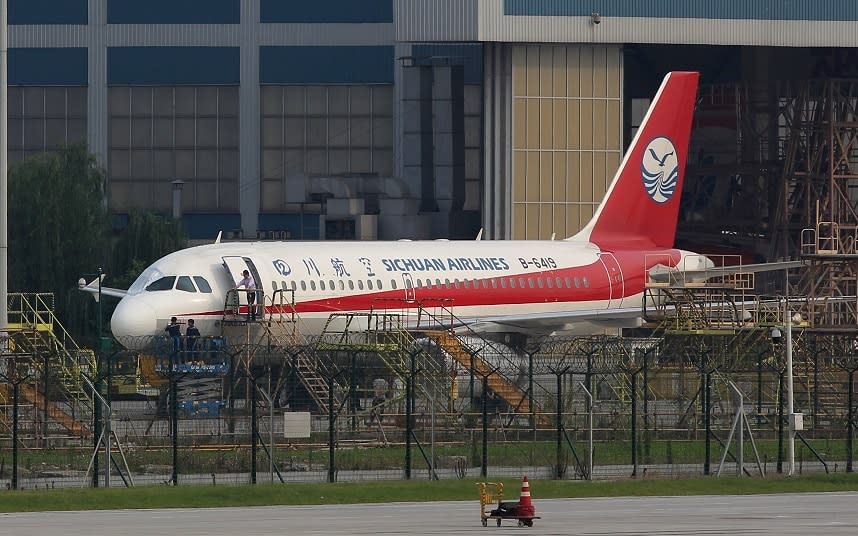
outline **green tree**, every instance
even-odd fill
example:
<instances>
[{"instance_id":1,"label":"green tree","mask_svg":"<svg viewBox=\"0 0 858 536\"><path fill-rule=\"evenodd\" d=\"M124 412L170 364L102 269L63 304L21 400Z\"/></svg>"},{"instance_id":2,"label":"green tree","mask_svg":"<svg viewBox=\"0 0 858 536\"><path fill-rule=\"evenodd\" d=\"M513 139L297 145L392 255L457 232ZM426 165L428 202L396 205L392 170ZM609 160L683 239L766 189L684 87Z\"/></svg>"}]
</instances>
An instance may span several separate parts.
<instances>
[{"instance_id":1,"label":"green tree","mask_svg":"<svg viewBox=\"0 0 858 536\"><path fill-rule=\"evenodd\" d=\"M62 321L66 321L66 314L72 300L71 291L84 273L93 273L109 259L109 222L106 209L104 191L105 175L83 143L62 147L59 151L37 155L10 167L8 188L9 208L9 291L14 292L53 292L56 298L57 312Z\"/></svg>"},{"instance_id":2,"label":"green tree","mask_svg":"<svg viewBox=\"0 0 858 536\"><path fill-rule=\"evenodd\" d=\"M114 245L112 268L114 274L113 285L126 289L147 266L156 260L174 251L187 247L187 238L179 222L154 213L132 210L129 214L128 223L119 233Z\"/></svg>"}]
</instances>

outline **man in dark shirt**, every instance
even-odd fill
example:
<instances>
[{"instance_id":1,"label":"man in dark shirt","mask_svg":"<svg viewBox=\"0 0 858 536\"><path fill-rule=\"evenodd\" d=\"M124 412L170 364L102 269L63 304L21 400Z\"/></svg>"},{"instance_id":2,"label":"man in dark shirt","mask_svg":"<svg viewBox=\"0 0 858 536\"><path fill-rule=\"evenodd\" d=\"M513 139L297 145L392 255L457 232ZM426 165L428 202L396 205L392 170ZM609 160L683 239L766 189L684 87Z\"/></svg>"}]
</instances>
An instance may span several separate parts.
<instances>
[{"instance_id":1,"label":"man in dark shirt","mask_svg":"<svg viewBox=\"0 0 858 536\"><path fill-rule=\"evenodd\" d=\"M186 346L188 355L190 361L196 361L196 347L200 334L199 329L195 327L193 319L189 319L185 335L186 335Z\"/></svg>"},{"instance_id":2,"label":"man in dark shirt","mask_svg":"<svg viewBox=\"0 0 858 536\"><path fill-rule=\"evenodd\" d=\"M178 361L181 344L181 327L177 320L177 317L173 316L170 322L164 330L170 338L172 343L172 349L171 360L174 362Z\"/></svg>"}]
</instances>

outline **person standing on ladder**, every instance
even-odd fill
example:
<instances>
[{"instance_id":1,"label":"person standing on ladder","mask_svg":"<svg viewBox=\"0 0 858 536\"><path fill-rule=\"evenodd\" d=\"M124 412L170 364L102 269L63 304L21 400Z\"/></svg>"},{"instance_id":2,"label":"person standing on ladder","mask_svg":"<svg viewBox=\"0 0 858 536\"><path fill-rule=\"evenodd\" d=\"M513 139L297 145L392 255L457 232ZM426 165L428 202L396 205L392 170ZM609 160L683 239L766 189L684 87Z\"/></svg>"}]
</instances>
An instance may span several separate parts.
<instances>
[{"instance_id":1,"label":"person standing on ladder","mask_svg":"<svg viewBox=\"0 0 858 536\"><path fill-rule=\"evenodd\" d=\"M236 288L244 287L247 291L248 317L249 321L255 321L256 313L255 305L256 293L256 285L254 280L247 269L242 272L242 278L236 283Z\"/></svg>"}]
</instances>

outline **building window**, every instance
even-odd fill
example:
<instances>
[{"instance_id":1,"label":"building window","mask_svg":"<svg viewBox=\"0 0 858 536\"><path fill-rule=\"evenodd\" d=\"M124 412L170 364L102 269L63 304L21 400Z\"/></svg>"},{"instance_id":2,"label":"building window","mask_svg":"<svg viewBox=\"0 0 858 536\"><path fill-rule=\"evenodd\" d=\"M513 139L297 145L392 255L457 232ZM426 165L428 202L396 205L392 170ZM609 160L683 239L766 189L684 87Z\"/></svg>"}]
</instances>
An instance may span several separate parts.
<instances>
[{"instance_id":1,"label":"building window","mask_svg":"<svg viewBox=\"0 0 858 536\"><path fill-rule=\"evenodd\" d=\"M393 87L389 85L332 85L328 86L292 85L264 85L261 90L261 207L263 211L280 211L285 209L287 203L299 203L307 200L290 198L288 191L303 191L307 178L339 176L374 176L389 177L393 175Z\"/></svg>"},{"instance_id":2,"label":"building window","mask_svg":"<svg viewBox=\"0 0 858 536\"><path fill-rule=\"evenodd\" d=\"M61 146L86 141L87 115L87 87L8 87L8 157L10 162L21 161L29 156L59 149Z\"/></svg>"},{"instance_id":3,"label":"building window","mask_svg":"<svg viewBox=\"0 0 858 536\"><path fill-rule=\"evenodd\" d=\"M225 212L238 212L239 143L238 86L134 87L112 87L108 89L109 139L108 183L111 209L119 212L134 208L140 208L166 211L172 207L173 180L183 180L182 203L184 211Z\"/></svg>"}]
</instances>

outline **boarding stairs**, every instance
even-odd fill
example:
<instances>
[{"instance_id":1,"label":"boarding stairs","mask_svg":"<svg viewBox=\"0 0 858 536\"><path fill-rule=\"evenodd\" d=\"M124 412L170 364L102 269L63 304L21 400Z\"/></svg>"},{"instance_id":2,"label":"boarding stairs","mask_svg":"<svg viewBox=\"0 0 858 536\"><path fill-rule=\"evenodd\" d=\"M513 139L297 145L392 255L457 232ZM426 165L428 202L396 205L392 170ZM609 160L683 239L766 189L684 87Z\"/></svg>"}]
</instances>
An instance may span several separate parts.
<instances>
[{"instance_id":1,"label":"boarding stairs","mask_svg":"<svg viewBox=\"0 0 858 536\"><path fill-rule=\"evenodd\" d=\"M475 375L481 379L486 377L486 384L494 393L506 401L513 409L515 413L527 415L531 414L531 408L527 393L514 384L499 370L495 369L479 356L477 352L469 350L462 341L453 334L445 330L432 330L422 332L448 355L461 365L469 370L473 369Z\"/></svg>"},{"instance_id":2,"label":"boarding stairs","mask_svg":"<svg viewBox=\"0 0 858 536\"><path fill-rule=\"evenodd\" d=\"M334 369L332 361L326 356L339 352L367 352L378 356L397 377L404 382L407 375L407 365L403 357L412 341L407 333L401 329L402 322L400 315L370 311L358 313L337 313L330 315L321 334L314 344L314 353L320 368L328 374ZM347 392L340 393L342 398L349 397ZM327 382L323 387L327 389ZM338 397L338 402L343 402Z\"/></svg>"},{"instance_id":3,"label":"boarding stairs","mask_svg":"<svg viewBox=\"0 0 858 536\"><path fill-rule=\"evenodd\" d=\"M76 437L85 438L90 436L90 430L86 424L68 413L54 401L46 401L44 396L35 388L27 384L21 384L19 391L20 395L26 400L30 402L35 408L46 408L48 416L69 432Z\"/></svg>"},{"instance_id":4,"label":"boarding stairs","mask_svg":"<svg viewBox=\"0 0 858 536\"><path fill-rule=\"evenodd\" d=\"M417 404L439 404L449 398L452 391L449 382L455 380L450 371L446 370L444 361L435 359L421 349L415 334L407 330L409 314L405 308L399 312L391 312L389 307L381 310L356 313L339 313L331 315L315 347L319 356L339 352L364 352L372 354L381 360L399 384L406 385L409 375L414 374L414 388L425 395L414 398ZM398 393L384 403L387 407L405 394ZM423 408L427 414L435 410L428 407ZM416 405L414 411L422 411Z\"/></svg>"},{"instance_id":5,"label":"boarding stairs","mask_svg":"<svg viewBox=\"0 0 858 536\"><path fill-rule=\"evenodd\" d=\"M231 328L236 326L246 329L245 341L250 353L241 357L245 366L250 367L254 358L254 352L264 348L278 348L282 350L284 362L294 369L295 374L322 414L328 415L330 391L328 379L330 375L328 368L313 347L313 341L306 341L300 330L300 318L296 311L294 290L288 289L277 290L271 295L265 294L261 289L257 289L257 314L255 320L248 320L249 312L246 304L241 303L241 295L248 293L239 289L232 289L227 292L224 309L223 326ZM255 325L262 329L258 331L251 330ZM230 337L234 343L236 337Z\"/></svg>"},{"instance_id":6,"label":"boarding stairs","mask_svg":"<svg viewBox=\"0 0 858 536\"><path fill-rule=\"evenodd\" d=\"M299 381L323 415L328 415L330 411L330 395L331 369L326 362L322 359L312 341L306 340L300 329L300 318L296 311L294 291L290 289L276 290L271 296L263 295L262 300L265 304L263 315L257 318L263 328L263 341L267 347L281 348L284 352L284 362L293 369Z\"/></svg>"},{"instance_id":7,"label":"boarding stairs","mask_svg":"<svg viewBox=\"0 0 858 536\"><path fill-rule=\"evenodd\" d=\"M421 331L457 363L481 378L485 377L488 388L508 403L514 414L525 415L538 414L538 421L546 421L545 417L538 407L531 407L531 399L526 391L518 387L504 371L519 371L518 363L513 362L501 349L493 348L493 356L497 361L497 366L493 366L480 356L480 349L471 348L465 339L470 338L481 341L481 346L492 348L493 343L472 330L456 316L451 306L439 303L432 305L431 309L427 307L421 308L420 316L431 326L458 325L461 333L457 334L451 329L426 329Z\"/></svg>"},{"instance_id":8,"label":"boarding stairs","mask_svg":"<svg viewBox=\"0 0 858 536\"><path fill-rule=\"evenodd\" d=\"M50 400L47 405L49 416L75 436L86 437L90 433L86 425L91 419L93 409L92 394L82 381L81 374L93 374L97 369L95 354L92 350L79 347L54 315L54 296L50 293L15 293L9 295L8 310L9 328L17 333L15 340L20 351L32 354L31 368L34 375L42 375L46 362L51 376L60 387L72 414ZM44 395L31 387L20 391L27 400L38 407L45 407Z\"/></svg>"}]
</instances>

